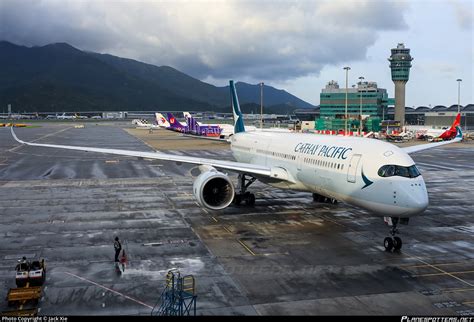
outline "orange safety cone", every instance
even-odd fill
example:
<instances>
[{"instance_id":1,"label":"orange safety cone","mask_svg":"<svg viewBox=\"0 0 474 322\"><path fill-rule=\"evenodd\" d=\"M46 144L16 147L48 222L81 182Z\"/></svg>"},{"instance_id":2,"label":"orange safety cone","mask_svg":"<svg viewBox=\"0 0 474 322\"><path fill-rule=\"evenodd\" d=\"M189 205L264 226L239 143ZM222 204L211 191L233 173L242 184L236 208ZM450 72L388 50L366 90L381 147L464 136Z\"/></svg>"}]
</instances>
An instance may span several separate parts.
<instances>
[{"instance_id":1,"label":"orange safety cone","mask_svg":"<svg viewBox=\"0 0 474 322\"><path fill-rule=\"evenodd\" d=\"M124 248L122 251L122 255L119 260L120 260L120 262L122 266L122 271L126 270L125 269L125 266L127 262L127 258Z\"/></svg>"}]
</instances>

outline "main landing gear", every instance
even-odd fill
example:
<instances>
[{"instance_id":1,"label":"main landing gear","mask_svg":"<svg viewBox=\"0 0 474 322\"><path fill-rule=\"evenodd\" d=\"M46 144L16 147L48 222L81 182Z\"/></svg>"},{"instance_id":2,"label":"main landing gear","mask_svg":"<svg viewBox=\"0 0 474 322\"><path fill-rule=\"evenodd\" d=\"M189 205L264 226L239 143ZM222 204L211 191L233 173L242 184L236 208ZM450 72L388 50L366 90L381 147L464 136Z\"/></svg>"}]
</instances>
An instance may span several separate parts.
<instances>
[{"instance_id":1,"label":"main landing gear","mask_svg":"<svg viewBox=\"0 0 474 322\"><path fill-rule=\"evenodd\" d=\"M249 206L253 206L255 203L255 195L247 191L246 191L249 186L257 180L253 177L247 178L245 174L239 174L238 179L237 192L236 192L234 197L233 202L235 205L240 205L243 201L245 205Z\"/></svg>"},{"instance_id":2,"label":"main landing gear","mask_svg":"<svg viewBox=\"0 0 474 322\"><path fill-rule=\"evenodd\" d=\"M385 220L391 228L390 233L392 237L386 237L384 240L384 247L387 252L392 251L392 248L395 252L400 250L402 246L402 242L401 238L394 236L399 233L397 226L399 219L398 217L389 217L385 219ZM406 218L401 218L404 219Z\"/></svg>"},{"instance_id":3,"label":"main landing gear","mask_svg":"<svg viewBox=\"0 0 474 322\"><path fill-rule=\"evenodd\" d=\"M333 198L326 197L322 195L315 193L312 194L313 198L313 201L317 202L326 203L337 204L337 200Z\"/></svg>"}]
</instances>

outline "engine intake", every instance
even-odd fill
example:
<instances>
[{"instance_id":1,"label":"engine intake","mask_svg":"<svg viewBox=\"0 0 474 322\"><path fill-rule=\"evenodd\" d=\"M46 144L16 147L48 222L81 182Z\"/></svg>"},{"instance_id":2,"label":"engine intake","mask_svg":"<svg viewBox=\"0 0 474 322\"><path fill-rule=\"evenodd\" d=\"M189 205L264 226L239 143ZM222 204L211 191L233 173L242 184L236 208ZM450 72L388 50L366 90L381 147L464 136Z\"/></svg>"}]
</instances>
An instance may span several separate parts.
<instances>
[{"instance_id":1,"label":"engine intake","mask_svg":"<svg viewBox=\"0 0 474 322\"><path fill-rule=\"evenodd\" d=\"M193 183L193 192L199 204L204 207L213 210L218 210L226 208L232 201L234 197L234 186L228 176L214 169L211 169L200 174Z\"/></svg>"}]
</instances>

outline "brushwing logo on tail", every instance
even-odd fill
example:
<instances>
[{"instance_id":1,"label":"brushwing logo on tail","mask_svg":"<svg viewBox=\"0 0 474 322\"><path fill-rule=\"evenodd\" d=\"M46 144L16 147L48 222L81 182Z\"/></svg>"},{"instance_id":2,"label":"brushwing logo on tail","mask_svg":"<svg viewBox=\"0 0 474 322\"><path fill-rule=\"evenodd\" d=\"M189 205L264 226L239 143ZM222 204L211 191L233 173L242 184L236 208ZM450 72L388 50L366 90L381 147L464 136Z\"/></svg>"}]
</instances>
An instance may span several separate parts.
<instances>
[{"instance_id":1,"label":"brushwing logo on tail","mask_svg":"<svg viewBox=\"0 0 474 322\"><path fill-rule=\"evenodd\" d=\"M245 129L238 99L235 86L233 80L230 80L230 84L231 100L232 107L234 120L234 133L245 132Z\"/></svg>"}]
</instances>

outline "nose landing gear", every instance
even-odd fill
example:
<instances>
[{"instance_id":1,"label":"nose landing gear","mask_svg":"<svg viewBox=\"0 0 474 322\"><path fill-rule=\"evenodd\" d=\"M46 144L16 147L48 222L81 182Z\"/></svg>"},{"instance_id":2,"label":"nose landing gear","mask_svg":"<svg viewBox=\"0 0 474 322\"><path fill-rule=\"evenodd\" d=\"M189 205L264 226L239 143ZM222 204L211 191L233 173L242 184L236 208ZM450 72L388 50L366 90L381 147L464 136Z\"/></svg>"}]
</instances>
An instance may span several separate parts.
<instances>
[{"instance_id":1,"label":"nose landing gear","mask_svg":"<svg viewBox=\"0 0 474 322\"><path fill-rule=\"evenodd\" d=\"M316 193L314 193L312 194L313 198L313 201L317 202L326 203L336 204L339 202L336 199L327 197L324 196Z\"/></svg>"},{"instance_id":2,"label":"nose landing gear","mask_svg":"<svg viewBox=\"0 0 474 322\"><path fill-rule=\"evenodd\" d=\"M388 225L392 227L390 231L390 233L392 237L386 237L384 240L384 246L385 250L389 252L393 249L394 251L398 251L400 250L402 246L402 242L401 238L394 236L399 233L397 226L399 218L397 217L386 217L385 220L386 221Z\"/></svg>"}]
</instances>

